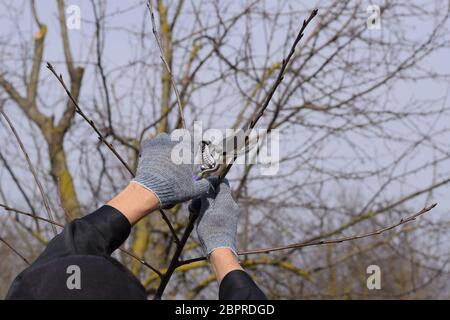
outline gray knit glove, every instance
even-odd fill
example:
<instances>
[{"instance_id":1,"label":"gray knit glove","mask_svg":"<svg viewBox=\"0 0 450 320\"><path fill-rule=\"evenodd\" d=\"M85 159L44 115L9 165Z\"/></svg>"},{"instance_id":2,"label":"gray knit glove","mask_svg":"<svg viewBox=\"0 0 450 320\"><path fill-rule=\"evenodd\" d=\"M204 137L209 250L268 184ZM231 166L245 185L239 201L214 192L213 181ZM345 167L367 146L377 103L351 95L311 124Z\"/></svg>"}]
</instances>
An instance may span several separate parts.
<instances>
[{"instance_id":1,"label":"gray knit glove","mask_svg":"<svg viewBox=\"0 0 450 320\"><path fill-rule=\"evenodd\" d=\"M135 178L132 181L141 185L154 193L158 198L162 208L169 208L176 204L201 196L208 191L211 186L207 179L202 179L195 182L194 164L176 164L172 161L171 156L172 148L180 142L172 141L167 133L163 133L157 136L153 139L146 139L141 145L139 161Z\"/></svg>"},{"instance_id":2,"label":"gray knit glove","mask_svg":"<svg viewBox=\"0 0 450 320\"><path fill-rule=\"evenodd\" d=\"M236 249L237 227L240 210L237 204L232 197L230 187L228 182L225 178L218 186L218 180L211 180L215 190L211 190L206 194L201 197L201 204L199 216L196 221L196 229L198 237L204 253L208 257L211 252L218 248L229 248L236 254ZM193 202L200 201L197 199ZM192 205L197 206L194 202Z\"/></svg>"}]
</instances>

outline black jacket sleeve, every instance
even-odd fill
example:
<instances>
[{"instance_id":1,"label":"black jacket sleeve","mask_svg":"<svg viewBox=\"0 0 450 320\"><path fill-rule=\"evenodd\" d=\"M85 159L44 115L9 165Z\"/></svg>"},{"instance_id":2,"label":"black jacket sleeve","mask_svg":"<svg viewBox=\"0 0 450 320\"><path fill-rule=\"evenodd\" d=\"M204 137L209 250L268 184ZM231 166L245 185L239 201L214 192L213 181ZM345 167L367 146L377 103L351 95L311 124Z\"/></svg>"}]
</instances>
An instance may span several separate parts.
<instances>
[{"instance_id":1,"label":"black jacket sleeve","mask_svg":"<svg viewBox=\"0 0 450 320\"><path fill-rule=\"evenodd\" d=\"M110 256L128 237L132 226L123 214L111 206L105 205L83 218L74 220L65 227L63 231L51 240L44 251L31 266L26 269L15 279L8 292L6 299L146 299L145 290L136 278L123 266ZM221 282L218 299L253 300L266 298L262 292L248 274L240 270L236 270L227 274ZM67 276L66 269L71 263L82 266L83 291L67 290L66 284Z\"/></svg>"},{"instance_id":2,"label":"black jacket sleeve","mask_svg":"<svg viewBox=\"0 0 450 320\"><path fill-rule=\"evenodd\" d=\"M11 286L6 297L8 299L146 299L145 290L136 278L122 265L109 255L126 240L130 232L131 226L126 217L113 207L105 205L83 218L74 220L65 227L63 231L51 240L42 254L36 259L34 263L18 275ZM71 265L81 266L82 290L68 290L66 283L68 276L66 268Z\"/></svg>"},{"instance_id":3,"label":"black jacket sleeve","mask_svg":"<svg viewBox=\"0 0 450 320\"><path fill-rule=\"evenodd\" d=\"M267 299L264 293L260 289L257 285L246 272L241 270L235 270L228 273L222 280L219 290L219 300L265 300Z\"/></svg>"},{"instance_id":4,"label":"black jacket sleeve","mask_svg":"<svg viewBox=\"0 0 450 320\"><path fill-rule=\"evenodd\" d=\"M92 213L80 219L76 219L66 226L62 232L51 240L44 251L33 264L38 264L60 257L71 255L109 255L121 245L127 238L131 230L131 226L128 220L116 209L108 205L104 205Z\"/></svg>"}]
</instances>

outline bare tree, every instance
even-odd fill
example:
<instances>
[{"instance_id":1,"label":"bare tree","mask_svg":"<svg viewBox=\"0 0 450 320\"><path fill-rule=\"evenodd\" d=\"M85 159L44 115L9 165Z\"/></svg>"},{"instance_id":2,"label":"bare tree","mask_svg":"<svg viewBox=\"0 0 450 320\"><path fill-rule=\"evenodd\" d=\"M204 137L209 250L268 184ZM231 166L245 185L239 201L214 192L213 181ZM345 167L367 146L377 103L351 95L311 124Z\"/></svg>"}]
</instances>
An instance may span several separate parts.
<instances>
[{"instance_id":1,"label":"bare tree","mask_svg":"<svg viewBox=\"0 0 450 320\"><path fill-rule=\"evenodd\" d=\"M281 132L280 170L276 176L262 176L256 165L235 165L223 169L234 188L234 194L243 209L239 233L242 262L272 298L417 298L448 297L448 252L448 205L444 196L450 181L448 143L448 71L440 65L449 51L449 3L445 1L381 2L381 29L367 28L371 22L367 3L356 1L309 2L260 0L237 3L217 1L152 1L153 20L144 1L102 1L80 2L82 17L80 31L67 28L64 0L58 0L46 8L38 2L13 1L1 3L0 66L0 95L5 113L21 139L49 202L50 217L25 159L5 120L0 130L4 142L0 150L1 250L6 256L0 267L25 266L22 257L31 262L52 236L51 228L86 214L109 199L127 183L135 170L140 141L144 138L201 120L207 128L262 128ZM200 298L216 296L217 287L190 227L186 204L141 220L116 257L131 269L147 289L149 296ZM366 267L374 263L383 270L383 290L368 291ZM4 294L14 273L2 273L0 288ZM301 39L299 31L315 7L319 13L307 26ZM440 205L423 216L436 201ZM290 50L298 38L297 50ZM51 70L45 68L48 60Z\"/></svg>"}]
</instances>

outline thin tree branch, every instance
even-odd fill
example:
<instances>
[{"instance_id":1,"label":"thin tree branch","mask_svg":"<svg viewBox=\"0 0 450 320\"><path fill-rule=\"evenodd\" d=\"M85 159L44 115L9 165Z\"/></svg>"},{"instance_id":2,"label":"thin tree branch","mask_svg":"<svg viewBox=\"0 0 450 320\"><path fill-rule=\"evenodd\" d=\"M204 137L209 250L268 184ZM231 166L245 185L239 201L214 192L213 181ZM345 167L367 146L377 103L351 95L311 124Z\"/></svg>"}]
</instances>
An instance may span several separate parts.
<instances>
[{"instance_id":1,"label":"thin tree branch","mask_svg":"<svg viewBox=\"0 0 450 320\"><path fill-rule=\"evenodd\" d=\"M295 249L311 246L346 242L378 235L391 230L399 226L410 222L416 220L416 218L428 212L434 208L438 204L436 203L424 208L415 214L405 218L400 219L397 223L381 228L372 232L356 235L334 239L326 240L318 240L310 242L297 243L284 246L270 248L264 249L257 249L240 252L239 254L243 255L247 254L266 253L288 249L296 248Z\"/></svg>"},{"instance_id":2,"label":"thin tree branch","mask_svg":"<svg viewBox=\"0 0 450 320\"><path fill-rule=\"evenodd\" d=\"M116 150L112 144L108 142L92 120L85 114L79 106L77 102L68 89L65 83L61 74L58 75L53 66L53 65L47 62L47 67L55 76L61 84L66 92L66 93L72 102L75 106L75 110L92 128L96 133L99 140L107 146L116 157L124 166L133 177L134 173L129 166Z\"/></svg>"},{"instance_id":3,"label":"thin tree branch","mask_svg":"<svg viewBox=\"0 0 450 320\"><path fill-rule=\"evenodd\" d=\"M195 220L198 216L199 211L194 209L196 208L189 207L190 215L188 224L183 234L180 244L178 245L167 270L161 279L160 285L159 286L154 297L154 300L160 300L169 281L174 272L179 265L179 258L190 235L193 229Z\"/></svg>"},{"instance_id":4,"label":"thin tree branch","mask_svg":"<svg viewBox=\"0 0 450 320\"><path fill-rule=\"evenodd\" d=\"M317 14L319 9L314 9L310 14L307 20L304 20L302 26L299 31L295 40L292 45L289 53L286 58L282 59L282 64L277 77L271 87L269 91L258 108L259 112L253 117L246 128L246 132L254 128L258 121L262 116L266 110L272 98L278 87L284 79L284 76L291 59L295 52L297 45L304 35L304 31L308 25ZM231 168L237 156L236 153L232 162L227 165L225 169L220 172L220 177L223 178L225 177Z\"/></svg>"},{"instance_id":5,"label":"thin tree branch","mask_svg":"<svg viewBox=\"0 0 450 320\"><path fill-rule=\"evenodd\" d=\"M106 76L104 71L102 59L101 40L101 33L100 18L97 12L97 7L94 0L91 0L91 5L92 3L94 13L96 30L96 48L97 62L96 62L100 75L105 96L106 107L107 111L108 127L109 131L113 132L112 119L111 109L110 96Z\"/></svg>"},{"instance_id":6,"label":"thin tree branch","mask_svg":"<svg viewBox=\"0 0 450 320\"><path fill-rule=\"evenodd\" d=\"M53 220L47 219L45 218L32 213L26 212L22 210L10 207L10 206L0 203L0 207L7 211L17 213L23 215L42 221L46 222L59 227L64 228L64 225Z\"/></svg>"},{"instance_id":7,"label":"thin tree branch","mask_svg":"<svg viewBox=\"0 0 450 320\"><path fill-rule=\"evenodd\" d=\"M159 209L159 211L163 219L168 226L176 244L179 246L181 244L180 240L177 235L175 230L169 219L165 213L162 209Z\"/></svg>"},{"instance_id":8,"label":"thin tree branch","mask_svg":"<svg viewBox=\"0 0 450 320\"><path fill-rule=\"evenodd\" d=\"M34 214L36 213L34 209L30 199L23 188L6 159L5 159L3 155L0 150L0 159L3 163L6 169L15 183L32 213ZM36 227L38 231L40 229L37 219L36 221Z\"/></svg>"},{"instance_id":9,"label":"thin tree branch","mask_svg":"<svg viewBox=\"0 0 450 320\"><path fill-rule=\"evenodd\" d=\"M47 212L48 216L50 220L54 220L47 195L44 191L43 187L39 180L36 172L32 164L32 163L19 135L11 121L2 108L0 108L0 112L8 124L19 145L20 148L27 162L29 169L32 174L40 192L43 200L44 206ZM55 237L57 233L54 225L52 225L52 229Z\"/></svg>"},{"instance_id":10,"label":"thin tree branch","mask_svg":"<svg viewBox=\"0 0 450 320\"><path fill-rule=\"evenodd\" d=\"M179 92L170 67L164 56L164 51L162 45L161 40L156 29L156 25L153 10L152 0L148 0L147 5L151 17L152 27L152 31L156 40L156 42L160 51L160 57L163 63L170 78L171 83L174 90L179 108L179 112L182 126L185 130L186 126L185 121L183 113L183 108Z\"/></svg>"},{"instance_id":11,"label":"thin tree branch","mask_svg":"<svg viewBox=\"0 0 450 320\"><path fill-rule=\"evenodd\" d=\"M120 246L119 250L130 256L138 261L150 269L154 272L161 278L163 277L163 274L158 270L145 261L144 259L140 258L131 252L121 247Z\"/></svg>"},{"instance_id":12,"label":"thin tree branch","mask_svg":"<svg viewBox=\"0 0 450 320\"><path fill-rule=\"evenodd\" d=\"M400 219L397 223L389 225L371 232L367 233L350 236L327 240L319 240L296 243L276 247L257 249L242 251L238 252L238 255L244 255L266 253L290 249L297 249L311 246L333 244L341 243L356 240L373 236L379 235L396 228L404 224L411 222L415 220L420 216L432 210L438 204L436 203L424 208L418 212L408 217ZM207 258L205 257L199 257L179 262L179 266L204 260Z\"/></svg>"},{"instance_id":13,"label":"thin tree branch","mask_svg":"<svg viewBox=\"0 0 450 320\"><path fill-rule=\"evenodd\" d=\"M18 251L11 245L2 237L0 235L0 242L2 242L18 256L28 265L30 265L30 262Z\"/></svg>"}]
</instances>

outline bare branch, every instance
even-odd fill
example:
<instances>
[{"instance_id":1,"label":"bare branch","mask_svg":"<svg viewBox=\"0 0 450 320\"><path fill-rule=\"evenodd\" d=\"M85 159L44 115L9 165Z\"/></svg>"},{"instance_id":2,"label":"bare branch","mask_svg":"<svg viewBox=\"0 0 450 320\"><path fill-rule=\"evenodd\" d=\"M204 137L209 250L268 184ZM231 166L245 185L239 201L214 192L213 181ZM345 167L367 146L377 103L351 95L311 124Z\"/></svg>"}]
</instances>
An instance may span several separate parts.
<instances>
[{"instance_id":1,"label":"bare branch","mask_svg":"<svg viewBox=\"0 0 450 320\"><path fill-rule=\"evenodd\" d=\"M186 244L193 229L195 220L198 216L198 211L197 211L190 207L191 214L189 218L189 221L185 230L182 237L180 244L178 245L167 270L161 279L161 282L158 288L154 297L155 300L160 300L171 277L173 273L179 265L179 258Z\"/></svg>"},{"instance_id":2,"label":"bare branch","mask_svg":"<svg viewBox=\"0 0 450 320\"><path fill-rule=\"evenodd\" d=\"M269 91L258 108L259 112L253 117L246 128L246 132L254 128L258 121L262 116L267 108L272 98L278 87L284 79L284 76L291 59L295 52L297 46L299 42L302 38L304 34L303 33L307 26L318 13L318 9L314 9L310 14L307 20L304 20L302 26L299 31L295 40L292 45L289 53L287 57L283 59L282 64L277 77L271 87ZM224 169L219 171L219 177L224 178L231 168L236 158L236 154L235 157L231 163L227 165Z\"/></svg>"},{"instance_id":3,"label":"bare branch","mask_svg":"<svg viewBox=\"0 0 450 320\"><path fill-rule=\"evenodd\" d=\"M121 247L119 250L130 256L138 261L150 269L154 272L161 278L163 277L163 274L157 269L152 266L144 260L145 259L140 258L131 252Z\"/></svg>"},{"instance_id":4,"label":"bare branch","mask_svg":"<svg viewBox=\"0 0 450 320\"><path fill-rule=\"evenodd\" d=\"M45 218L32 213L26 212L22 210L10 207L10 206L0 203L0 207L7 211L16 213L30 217L38 220L43 221L62 228L64 227L64 225L53 220L47 219Z\"/></svg>"},{"instance_id":5,"label":"bare branch","mask_svg":"<svg viewBox=\"0 0 450 320\"><path fill-rule=\"evenodd\" d=\"M267 253L289 249L297 249L305 247L320 245L334 244L346 242L360 239L378 235L399 227L401 225L414 221L418 217L432 210L438 203L435 203L406 218L402 218L399 222L384 227L368 233L327 240L320 240L304 242L296 243L277 247L257 249L250 250L244 251L239 251L237 255L247 255L252 254ZM199 257L180 262L179 266L199 261L205 260L207 257Z\"/></svg>"},{"instance_id":6,"label":"bare branch","mask_svg":"<svg viewBox=\"0 0 450 320\"><path fill-rule=\"evenodd\" d=\"M98 139L108 147L113 153L116 157L124 166L133 177L134 173L129 166L116 150L112 144L108 142L92 120L85 114L79 106L76 100L68 89L65 83L61 74L59 76L52 65L47 61L47 67L54 75L62 85L66 93L75 106L75 110L92 128L96 132Z\"/></svg>"},{"instance_id":7,"label":"bare branch","mask_svg":"<svg viewBox=\"0 0 450 320\"><path fill-rule=\"evenodd\" d=\"M438 204L436 203L428 207L426 207L421 210L413 215L402 219L396 223L371 232L362 234L339 238L335 239L325 240L320 240L309 242L297 243L283 246L264 249L257 249L239 252L240 255L244 255L260 253L266 253L288 249L296 249L310 246L332 244L346 242L378 235L391 230L399 226L410 222L416 220L416 218L428 212L434 208Z\"/></svg>"},{"instance_id":8,"label":"bare branch","mask_svg":"<svg viewBox=\"0 0 450 320\"><path fill-rule=\"evenodd\" d=\"M151 17L152 25L152 31L155 37L156 41L157 44L160 51L160 57L167 71L174 90L179 108L179 112L182 126L184 128L186 128L186 126L183 113L183 108L179 92L169 65L164 56L164 51L162 45L161 40L156 29L156 25L153 10L152 0L148 0L147 5Z\"/></svg>"},{"instance_id":9,"label":"bare branch","mask_svg":"<svg viewBox=\"0 0 450 320\"><path fill-rule=\"evenodd\" d=\"M159 209L159 211L163 219L168 226L176 244L179 245L181 245L181 243L172 224L169 219L165 213L162 209Z\"/></svg>"},{"instance_id":10,"label":"bare branch","mask_svg":"<svg viewBox=\"0 0 450 320\"><path fill-rule=\"evenodd\" d=\"M36 172L32 163L19 135L18 134L14 126L2 108L0 108L0 112L8 124L10 128L18 143L21 150L24 155L31 173L32 174L41 194L46 211L50 220L54 220L53 217L50 206L49 201L41 183L40 182ZM52 224L53 234L55 235L57 234L56 229Z\"/></svg>"},{"instance_id":11,"label":"bare branch","mask_svg":"<svg viewBox=\"0 0 450 320\"><path fill-rule=\"evenodd\" d=\"M97 62L96 62L98 70L99 70L106 102L107 115L109 130L113 133L112 119L111 108L110 95L106 77L103 65L102 57L101 44L101 35L100 18L97 12L97 7L94 0L92 0L91 3L93 7L94 15L95 19L96 37L96 48Z\"/></svg>"},{"instance_id":12,"label":"bare branch","mask_svg":"<svg viewBox=\"0 0 450 320\"><path fill-rule=\"evenodd\" d=\"M30 265L30 262L17 250L2 237L0 235L0 242L2 242L9 248L18 256L28 265Z\"/></svg>"}]
</instances>

